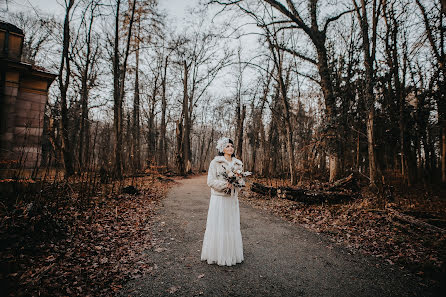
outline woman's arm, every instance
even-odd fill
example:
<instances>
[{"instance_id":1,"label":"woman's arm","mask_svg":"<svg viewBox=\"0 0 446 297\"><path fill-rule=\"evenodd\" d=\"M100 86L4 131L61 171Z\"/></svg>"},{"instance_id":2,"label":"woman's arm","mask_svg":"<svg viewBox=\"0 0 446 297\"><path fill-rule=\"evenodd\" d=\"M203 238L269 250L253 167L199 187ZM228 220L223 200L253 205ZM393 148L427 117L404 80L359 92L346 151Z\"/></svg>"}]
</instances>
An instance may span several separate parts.
<instances>
[{"instance_id":1,"label":"woman's arm","mask_svg":"<svg viewBox=\"0 0 446 297\"><path fill-rule=\"evenodd\" d=\"M227 186L227 182L226 181L218 180L217 177L217 172L216 168L215 163L214 161L211 161L208 172L207 185L215 190L219 191L223 191Z\"/></svg>"}]
</instances>

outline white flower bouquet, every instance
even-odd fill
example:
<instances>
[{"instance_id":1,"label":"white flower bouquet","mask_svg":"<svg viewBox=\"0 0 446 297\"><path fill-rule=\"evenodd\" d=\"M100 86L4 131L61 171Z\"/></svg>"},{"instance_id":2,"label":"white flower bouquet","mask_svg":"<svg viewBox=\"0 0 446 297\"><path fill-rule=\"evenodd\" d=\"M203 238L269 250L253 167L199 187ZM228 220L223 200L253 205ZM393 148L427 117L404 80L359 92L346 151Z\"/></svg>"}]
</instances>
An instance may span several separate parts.
<instances>
[{"instance_id":1,"label":"white flower bouquet","mask_svg":"<svg viewBox=\"0 0 446 297\"><path fill-rule=\"evenodd\" d=\"M236 170L232 167L228 168L223 165L221 166L225 169L224 170L221 174L221 175L227 182L233 186L232 188L237 189L235 188L240 189L244 187L246 183L245 181L245 177L252 175L252 173L248 171L245 172L241 170L240 169ZM224 189L225 193L229 194L231 193L231 189Z\"/></svg>"}]
</instances>

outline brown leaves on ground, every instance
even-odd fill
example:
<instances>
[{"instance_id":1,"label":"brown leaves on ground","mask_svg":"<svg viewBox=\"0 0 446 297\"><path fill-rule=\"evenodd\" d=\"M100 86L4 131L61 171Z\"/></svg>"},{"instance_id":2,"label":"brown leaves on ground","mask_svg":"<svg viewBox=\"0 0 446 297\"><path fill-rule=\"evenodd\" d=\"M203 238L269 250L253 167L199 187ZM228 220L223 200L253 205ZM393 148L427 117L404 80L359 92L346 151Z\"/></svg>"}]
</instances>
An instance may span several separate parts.
<instances>
[{"instance_id":1,"label":"brown leaves on ground","mask_svg":"<svg viewBox=\"0 0 446 297\"><path fill-rule=\"evenodd\" d=\"M272 212L288 220L302 225L309 229L326 234L335 242L341 243L351 249L356 249L379 258L383 258L387 262L405 267L417 274L425 277L428 282L438 282L446 276L446 232L438 232L438 229L432 229L402 221L391 211L397 209L401 213L409 214L420 213L428 213L437 218L446 219L446 201L442 195L426 194L427 198L415 190L406 195L395 194L395 201L387 204L383 207L376 207L376 196L365 188L361 191L362 197L350 203L330 205L309 205L275 197L266 197L247 190L241 193L240 199L255 207ZM259 181L268 184L265 180Z\"/></svg>"},{"instance_id":2,"label":"brown leaves on ground","mask_svg":"<svg viewBox=\"0 0 446 297\"><path fill-rule=\"evenodd\" d=\"M120 194L112 193L120 187L116 185L110 185L97 192L97 196L86 199L80 199L75 187L61 184L56 187L48 185L44 189L40 200L32 199L19 201L10 207L3 208L0 224L0 256L2 260L0 275L1 287L7 290L7 294L17 296L39 295L54 296L108 296L119 290L127 279L137 278L153 269L143 252L151 247L151 218L170 184L164 179L154 179L150 177L142 177L132 180L140 191L139 195ZM120 188L131 183L131 179L123 181Z\"/></svg>"}]
</instances>

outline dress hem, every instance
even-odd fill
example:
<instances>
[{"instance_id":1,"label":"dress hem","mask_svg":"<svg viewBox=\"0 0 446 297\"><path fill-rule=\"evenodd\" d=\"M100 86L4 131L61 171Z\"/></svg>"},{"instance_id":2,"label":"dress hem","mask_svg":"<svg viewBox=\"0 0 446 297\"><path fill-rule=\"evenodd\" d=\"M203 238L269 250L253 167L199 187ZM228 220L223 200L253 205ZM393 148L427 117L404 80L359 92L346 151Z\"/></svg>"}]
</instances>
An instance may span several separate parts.
<instances>
[{"instance_id":1,"label":"dress hem","mask_svg":"<svg viewBox=\"0 0 446 297\"><path fill-rule=\"evenodd\" d=\"M234 264L219 264L218 261L210 261L206 259L201 259L202 263L204 261L208 262L206 263L210 265L227 266L234 266L238 264L241 264L245 261L243 260L239 261Z\"/></svg>"}]
</instances>

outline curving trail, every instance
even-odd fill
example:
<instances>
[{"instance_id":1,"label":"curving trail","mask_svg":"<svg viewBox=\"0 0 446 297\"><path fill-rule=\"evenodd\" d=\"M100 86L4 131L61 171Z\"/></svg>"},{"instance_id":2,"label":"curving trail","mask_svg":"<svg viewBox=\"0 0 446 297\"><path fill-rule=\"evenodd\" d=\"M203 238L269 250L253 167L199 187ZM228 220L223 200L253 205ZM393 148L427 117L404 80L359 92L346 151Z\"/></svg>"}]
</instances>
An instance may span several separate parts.
<instances>
[{"instance_id":1,"label":"curving trail","mask_svg":"<svg viewBox=\"0 0 446 297\"><path fill-rule=\"evenodd\" d=\"M211 265L200 261L201 247L206 221L210 192L206 184L206 176L199 176L188 179L181 180L171 189L160 210L154 225L154 247L146 252L153 266L152 272L127 284L121 291L121 296L318 296L431 296L426 287L419 286L416 278L395 267L373 258L358 254L353 254L339 246L333 244L322 235L314 233L285 221L278 217L240 203L241 223L245 262L230 267Z\"/></svg>"}]
</instances>

